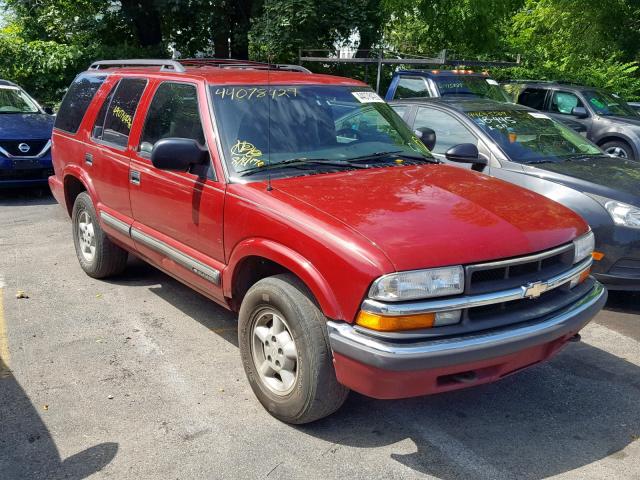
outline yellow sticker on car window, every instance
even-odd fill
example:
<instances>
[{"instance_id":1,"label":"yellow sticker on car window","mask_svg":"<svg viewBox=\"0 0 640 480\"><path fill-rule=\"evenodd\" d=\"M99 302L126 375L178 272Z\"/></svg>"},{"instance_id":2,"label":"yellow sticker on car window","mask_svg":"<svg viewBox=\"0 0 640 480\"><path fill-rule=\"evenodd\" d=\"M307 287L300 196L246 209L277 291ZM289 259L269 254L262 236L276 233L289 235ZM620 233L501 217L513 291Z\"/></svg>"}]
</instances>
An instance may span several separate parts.
<instances>
[{"instance_id":1,"label":"yellow sticker on car window","mask_svg":"<svg viewBox=\"0 0 640 480\"><path fill-rule=\"evenodd\" d=\"M118 106L116 106L113 110L112 112L113 116L117 118L130 129L131 129L133 119L131 115L128 114L125 110Z\"/></svg>"},{"instance_id":2,"label":"yellow sticker on car window","mask_svg":"<svg viewBox=\"0 0 640 480\"><path fill-rule=\"evenodd\" d=\"M237 141L231 148L231 153L233 166L237 168L245 168L249 166L255 166L260 167L264 165L264 161L261 160L262 155L262 151L257 148L252 144L246 141L237 140Z\"/></svg>"}]
</instances>

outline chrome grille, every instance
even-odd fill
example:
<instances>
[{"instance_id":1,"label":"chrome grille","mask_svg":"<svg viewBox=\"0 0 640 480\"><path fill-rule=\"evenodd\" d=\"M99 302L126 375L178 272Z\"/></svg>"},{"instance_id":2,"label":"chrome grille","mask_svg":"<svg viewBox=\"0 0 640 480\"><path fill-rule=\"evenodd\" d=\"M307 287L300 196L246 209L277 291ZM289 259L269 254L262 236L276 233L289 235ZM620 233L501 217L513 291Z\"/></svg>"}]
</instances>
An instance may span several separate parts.
<instances>
[{"instance_id":1,"label":"chrome grille","mask_svg":"<svg viewBox=\"0 0 640 480\"><path fill-rule=\"evenodd\" d=\"M49 140L47 138L42 140L8 140L0 141L0 148L2 148L12 156L36 156L41 152ZM23 144L29 147L28 151L24 152L18 147Z\"/></svg>"},{"instance_id":2,"label":"chrome grille","mask_svg":"<svg viewBox=\"0 0 640 480\"><path fill-rule=\"evenodd\" d=\"M574 252L572 243L558 248L532 255L499 261L473 265L465 266L465 294L478 294L517 287L543 279L550 278L566 270L572 266Z\"/></svg>"}]
</instances>

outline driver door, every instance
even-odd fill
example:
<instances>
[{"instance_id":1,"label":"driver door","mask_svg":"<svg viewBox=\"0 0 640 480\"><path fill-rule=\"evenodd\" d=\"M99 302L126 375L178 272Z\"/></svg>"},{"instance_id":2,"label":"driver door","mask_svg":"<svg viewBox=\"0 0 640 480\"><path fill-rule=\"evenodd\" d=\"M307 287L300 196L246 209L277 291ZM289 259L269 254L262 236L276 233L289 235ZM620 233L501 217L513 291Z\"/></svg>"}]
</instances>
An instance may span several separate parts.
<instances>
[{"instance_id":1,"label":"driver door","mask_svg":"<svg viewBox=\"0 0 640 480\"><path fill-rule=\"evenodd\" d=\"M144 121L132 146L129 187L133 221L132 235L138 251L165 271L176 276L207 295L222 300L221 273L224 262L222 227L225 184L217 178L211 161L215 151L213 140L206 136L202 120L208 113L204 86L186 82L167 81L156 83L152 88L151 97ZM164 138L186 138L195 140L204 148L209 147L210 165L196 167L184 172L157 169L151 162L151 154L154 144Z\"/></svg>"}]
</instances>

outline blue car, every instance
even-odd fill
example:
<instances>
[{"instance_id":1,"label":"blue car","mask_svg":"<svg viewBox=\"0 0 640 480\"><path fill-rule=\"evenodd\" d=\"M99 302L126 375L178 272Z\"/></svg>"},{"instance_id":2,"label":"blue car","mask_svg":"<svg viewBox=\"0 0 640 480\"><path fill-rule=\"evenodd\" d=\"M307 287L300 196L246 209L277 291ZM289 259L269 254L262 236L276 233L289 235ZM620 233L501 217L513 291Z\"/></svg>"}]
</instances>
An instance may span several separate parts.
<instances>
[{"instance_id":1,"label":"blue car","mask_svg":"<svg viewBox=\"0 0 640 480\"><path fill-rule=\"evenodd\" d=\"M48 113L20 87L9 81L0 80L0 188L39 186L46 185L48 177L53 174L51 155L51 139L54 117Z\"/></svg>"}]
</instances>

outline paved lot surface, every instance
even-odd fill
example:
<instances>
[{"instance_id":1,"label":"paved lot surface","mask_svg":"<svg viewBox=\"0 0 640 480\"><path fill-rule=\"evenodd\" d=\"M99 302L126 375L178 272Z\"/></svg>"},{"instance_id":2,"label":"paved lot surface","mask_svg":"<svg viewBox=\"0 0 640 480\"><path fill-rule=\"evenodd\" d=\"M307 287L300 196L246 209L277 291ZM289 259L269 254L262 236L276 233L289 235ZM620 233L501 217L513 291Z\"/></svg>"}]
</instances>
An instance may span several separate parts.
<instances>
[{"instance_id":1,"label":"paved lot surface","mask_svg":"<svg viewBox=\"0 0 640 480\"><path fill-rule=\"evenodd\" d=\"M310 426L290 427L268 416L252 395L239 360L234 316L153 268L133 259L126 275L108 282L93 280L83 274L76 261L67 216L49 196L3 194L0 200L0 341L0 480L108 478L120 479L371 478L511 479L574 478L640 479L640 296L614 295L607 308L583 333L583 343L571 345L552 361L495 384L461 392L396 402L377 401L353 394L338 414ZM16 291L23 290L30 298L16 299Z\"/></svg>"}]
</instances>

